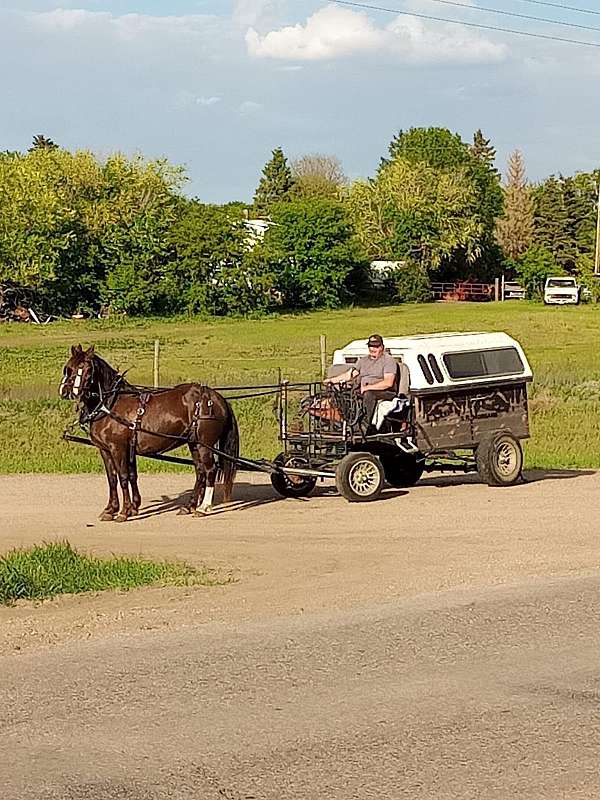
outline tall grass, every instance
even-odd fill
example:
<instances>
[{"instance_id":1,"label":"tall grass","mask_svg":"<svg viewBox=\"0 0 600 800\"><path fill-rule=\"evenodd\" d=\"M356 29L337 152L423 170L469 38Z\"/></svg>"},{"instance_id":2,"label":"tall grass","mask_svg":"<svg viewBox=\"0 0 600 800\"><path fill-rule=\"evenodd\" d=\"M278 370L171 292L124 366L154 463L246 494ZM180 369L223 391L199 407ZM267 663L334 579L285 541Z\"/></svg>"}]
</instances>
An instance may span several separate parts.
<instances>
[{"instance_id":1,"label":"tall grass","mask_svg":"<svg viewBox=\"0 0 600 800\"><path fill-rule=\"evenodd\" d=\"M94 450L62 442L59 435L73 414L70 404L58 400L57 387L71 343L93 344L112 365L129 370L128 377L135 383L151 383L154 338L161 339L161 382L165 385L192 379L218 386L276 382L279 370L290 380L311 380L319 374L319 333L327 334L329 351L375 331L395 335L443 331L504 330L522 342L534 369L535 381L531 394L532 441L527 445L527 464L532 467L600 467L600 307L549 308L531 303L517 302L500 304L437 304L417 306L348 309L340 311L270 317L258 320L195 319L64 322L41 328L23 325L0 325L0 472L97 472L103 467ZM271 399L238 401L234 406L240 420L243 453L251 457L275 455L278 450L276 421ZM147 471L179 469L146 460L140 467Z\"/></svg>"},{"instance_id":2,"label":"tall grass","mask_svg":"<svg viewBox=\"0 0 600 800\"><path fill-rule=\"evenodd\" d=\"M72 594L110 589L125 590L148 585L210 585L218 582L207 570L197 570L185 564L164 562L157 563L137 558L114 557L109 559L103 559L81 554L65 541L37 546L27 549L15 549L0 557L0 604L9 605L20 599L39 600L51 598L61 594Z\"/></svg>"}]
</instances>

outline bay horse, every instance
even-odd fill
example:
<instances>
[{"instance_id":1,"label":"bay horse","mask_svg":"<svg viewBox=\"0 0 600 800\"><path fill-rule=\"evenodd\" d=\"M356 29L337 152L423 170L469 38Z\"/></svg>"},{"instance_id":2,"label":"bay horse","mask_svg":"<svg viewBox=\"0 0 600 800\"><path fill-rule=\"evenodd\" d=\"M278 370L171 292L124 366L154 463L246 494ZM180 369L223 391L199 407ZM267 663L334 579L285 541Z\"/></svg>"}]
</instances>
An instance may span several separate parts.
<instances>
[{"instance_id":1,"label":"bay horse","mask_svg":"<svg viewBox=\"0 0 600 800\"><path fill-rule=\"evenodd\" d=\"M101 520L123 522L140 511L141 499L138 487L136 456L164 453L186 443L189 448L195 467L196 478L191 502L178 513L207 514L211 512L216 479L221 476L224 487L224 503L230 500L237 467L235 459L239 456L239 433L236 418L228 401L215 390L197 383L185 383L166 389L151 389L132 385L95 352L93 346L84 351L80 345L71 347L71 355L64 367L59 393L62 398L77 401L80 413L80 424L89 425L90 439L99 451L104 463L109 489L109 502L100 516ZM123 501L120 509L117 482L121 486ZM215 453L215 449L221 451L224 456Z\"/></svg>"}]
</instances>

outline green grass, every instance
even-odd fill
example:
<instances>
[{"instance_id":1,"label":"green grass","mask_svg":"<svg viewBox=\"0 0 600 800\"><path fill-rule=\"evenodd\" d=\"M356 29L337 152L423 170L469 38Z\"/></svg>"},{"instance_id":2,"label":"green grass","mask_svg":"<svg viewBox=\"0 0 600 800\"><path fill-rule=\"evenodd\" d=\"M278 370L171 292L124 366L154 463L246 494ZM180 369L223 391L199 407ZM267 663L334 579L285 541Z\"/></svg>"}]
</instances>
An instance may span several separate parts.
<instances>
[{"instance_id":1,"label":"green grass","mask_svg":"<svg viewBox=\"0 0 600 800\"><path fill-rule=\"evenodd\" d=\"M334 349L374 331L395 335L442 331L505 330L521 342L534 368L535 382L531 394L532 439L526 452L527 466L545 468L600 468L600 307L593 306L550 308L534 303L511 302L503 304L448 304L352 309L301 315L286 315L255 320L197 319L62 322L44 327L0 324L0 472L96 472L102 469L98 455L91 449L60 442L60 433L73 415L71 404L58 400L57 389L71 343L92 344L113 366L129 370L128 377L139 384L152 382L153 340L161 340L161 383L166 385L189 379L215 385L249 384L276 381L279 367L290 380L313 379L319 374L319 334L326 334L330 356ZM240 420L243 453L249 456L273 456L278 452L276 420L271 400L236 402L235 407ZM146 461L139 466L146 471L177 469Z\"/></svg>"},{"instance_id":2,"label":"green grass","mask_svg":"<svg viewBox=\"0 0 600 800\"><path fill-rule=\"evenodd\" d=\"M15 549L0 557L0 604L9 605L18 600L25 599L38 601L51 598L61 594L73 594L111 589L116 590L126 590L147 585L212 585L218 582L206 569L197 570L185 564L164 562L157 563L137 558L114 557L109 559L102 559L78 553L67 541L35 546L28 549Z\"/></svg>"}]
</instances>

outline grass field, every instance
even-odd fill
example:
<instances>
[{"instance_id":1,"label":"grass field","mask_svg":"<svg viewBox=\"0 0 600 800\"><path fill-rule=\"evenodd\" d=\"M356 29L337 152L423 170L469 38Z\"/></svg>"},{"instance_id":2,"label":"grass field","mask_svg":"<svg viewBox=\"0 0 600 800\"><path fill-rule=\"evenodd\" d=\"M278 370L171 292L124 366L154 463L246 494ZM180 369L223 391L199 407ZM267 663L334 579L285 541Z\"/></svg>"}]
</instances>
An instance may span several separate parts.
<instances>
[{"instance_id":1,"label":"grass field","mask_svg":"<svg viewBox=\"0 0 600 800\"><path fill-rule=\"evenodd\" d=\"M532 439L527 446L526 459L528 467L553 468L600 468L600 307L547 308L537 304L516 302L501 304L444 304L357 309L251 320L154 320L63 322L44 327L0 324L0 472L101 472L101 462L94 450L60 441L63 428L73 417L72 405L58 399L57 389L71 343L95 344L97 351L118 369L129 369L128 376L135 384L152 382L153 340L161 339L161 383L167 385L191 379L218 386L276 382L279 367L285 377L295 380L317 378L319 371L319 334L326 334L329 353L351 340L379 330L385 336L442 331L503 330L520 340L534 368L535 382L531 395ZM245 400L236 404L242 435L242 452L249 456L272 456L277 452L276 421L270 402ZM146 462L139 467L153 471L168 469L154 462Z\"/></svg>"}]
</instances>

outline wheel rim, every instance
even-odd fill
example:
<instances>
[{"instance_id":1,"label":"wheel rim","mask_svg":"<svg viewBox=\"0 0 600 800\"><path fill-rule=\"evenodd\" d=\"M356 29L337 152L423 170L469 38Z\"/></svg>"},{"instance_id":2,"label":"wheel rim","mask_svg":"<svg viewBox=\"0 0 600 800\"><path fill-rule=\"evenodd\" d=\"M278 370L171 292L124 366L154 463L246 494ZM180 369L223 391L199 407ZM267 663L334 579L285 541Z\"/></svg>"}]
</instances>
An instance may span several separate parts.
<instances>
[{"instance_id":1,"label":"wheel rim","mask_svg":"<svg viewBox=\"0 0 600 800\"><path fill-rule=\"evenodd\" d=\"M510 442L505 441L500 443L497 447L496 452L496 466L499 474L504 477L511 477L518 468L519 457L516 447Z\"/></svg>"},{"instance_id":2,"label":"wheel rim","mask_svg":"<svg viewBox=\"0 0 600 800\"><path fill-rule=\"evenodd\" d=\"M377 466L374 462L365 460L358 462L352 466L348 478L348 482L355 494L364 497L373 494L378 488L380 484L381 478L379 470Z\"/></svg>"},{"instance_id":3,"label":"wheel rim","mask_svg":"<svg viewBox=\"0 0 600 800\"><path fill-rule=\"evenodd\" d=\"M297 488L305 485L310 480L310 476L292 475L284 474L287 484L293 488ZM284 465L287 467L296 468L306 468L308 465L305 459L298 457L292 457L286 461Z\"/></svg>"}]
</instances>

